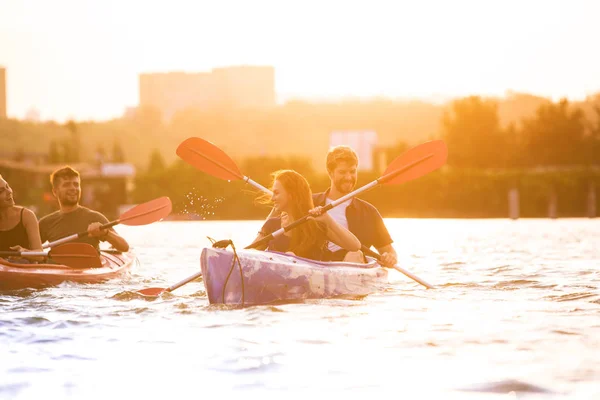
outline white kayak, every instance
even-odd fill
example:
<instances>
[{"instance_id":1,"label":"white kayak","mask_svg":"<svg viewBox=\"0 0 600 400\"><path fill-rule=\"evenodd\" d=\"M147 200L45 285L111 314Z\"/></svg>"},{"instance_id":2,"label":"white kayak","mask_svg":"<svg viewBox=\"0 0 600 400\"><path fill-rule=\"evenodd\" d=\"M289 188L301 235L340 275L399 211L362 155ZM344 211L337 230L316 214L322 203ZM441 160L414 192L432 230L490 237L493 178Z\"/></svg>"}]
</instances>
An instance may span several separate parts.
<instances>
[{"instance_id":1,"label":"white kayak","mask_svg":"<svg viewBox=\"0 0 600 400\"><path fill-rule=\"evenodd\" d=\"M342 297L362 297L379 290L387 284L387 269L382 267L374 259L365 264L342 262L320 262L282 253L253 250L237 250L238 261L234 262L234 251L215 248L203 248L201 255L201 267L204 284L211 304L254 305L315 299Z\"/></svg>"}]
</instances>

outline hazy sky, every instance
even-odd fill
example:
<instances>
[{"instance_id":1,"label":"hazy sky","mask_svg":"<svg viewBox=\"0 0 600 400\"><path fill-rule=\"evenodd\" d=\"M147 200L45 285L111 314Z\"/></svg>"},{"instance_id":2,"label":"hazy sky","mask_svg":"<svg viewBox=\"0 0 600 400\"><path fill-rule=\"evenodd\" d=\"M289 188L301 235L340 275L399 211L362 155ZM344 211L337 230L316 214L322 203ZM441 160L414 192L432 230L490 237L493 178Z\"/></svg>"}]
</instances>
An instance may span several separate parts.
<instances>
[{"instance_id":1,"label":"hazy sky","mask_svg":"<svg viewBox=\"0 0 600 400\"><path fill-rule=\"evenodd\" d=\"M523 91L556 98L564 96L576 99L600 90L600 1L502 0L414 0L410 1L252 0L168 0L0 0L0 66L7 67L8 115L22 119L30 108L39 109L42 119L105 119L120 116L126 107L138 104L138 74L142 72L187 71L207 71L215 67L246 64L274 65L276 73L276 91L280 101L293 97L324 98L373 96L435 98L473 94L503 94L508 90Z\"/></svg>"}]
</instances>

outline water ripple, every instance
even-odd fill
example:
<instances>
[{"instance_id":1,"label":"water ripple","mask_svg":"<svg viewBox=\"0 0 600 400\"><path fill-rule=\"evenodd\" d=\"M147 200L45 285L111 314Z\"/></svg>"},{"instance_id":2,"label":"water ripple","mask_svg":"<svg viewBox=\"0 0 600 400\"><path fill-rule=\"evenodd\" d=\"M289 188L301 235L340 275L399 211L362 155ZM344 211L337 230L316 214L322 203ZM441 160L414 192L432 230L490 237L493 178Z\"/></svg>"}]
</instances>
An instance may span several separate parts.
<instances>
[{"instance_id":1,"label":"water ripple","mask_svg":"<svg viewBox=\"0 0 600 400\"><path fill-rule=\"evenodd\" d=\"M402 219L386 221L401 257L413 273L436 284L436 290L427 290L400 274L391 272L389 282L380 292L365 297L312 300L249 307L210 305L201 279L152 299L136 293L146 287L166 287L198 271L199 250L209 244L204 234L246 243L261 226L261 221L163 222L141 227L117 227L135 249L141 264L125 279L85 285L66 283L50 289L0 292L0 373L7 378L0 387L0 398L176 398L197 392L200 384L204 393L229 392L233 389L255 390L258 394L287 394L301 389L314 398L334 389L337 395L351 397L364 389L365 398L382 393L396 393L400 383L402 395L407 398L456 398L496 399L498 394L514 393L548 399L566 392L573 398L596 399L600 374L600 291L600 275L596 260L600 259L600 224L595 220L452 220ZM111 385L98 385L99 378L111 381ZM456 387L467 388L454 397Z\"/></svg>"},{"instance_id":2,"label":"water ripple","mask_svg":"<svg viewBox=\"0 0 600 400\"><path fill-rule=\"evenodd\" d=\"M554 330L551 332L556 333L562 335L581 335L580 333L571 331L561 330Z\"/></svg>"},{"instance_id":3,"label":"water ripple","mask_svg":"<svg viewBox=\"0 0 600 400\"><path fill-rule=\"evenodd\" d=\"M556 296L556 295L547 296L546 298L549 300L559 302L574 301L584 299L586 298L598 296L596 293L582 292L575 292L577 293L572 293L560 295Z\"/></svg>"},{"instance_id":4,"label":"water ripple","mask_svg":"<svg viewBox=\"0 0 600 400\"><path fill-rule=\"evenodd\" d=\"M471 387L460 389L458 390L465 391L497 393L509 394L510 392L516 393L539 393L552 394L554 392L543 387L516 380L505 380L501 381L484 383L475 385Z\"/></svg>"},{"instance_id":5,"label":"water ripple","mask_svg":"<svg viewBox=\"0 0 600 400\"><path fill-rule=\"evenodd\" d=\"M521 279L517 279L515 280L503 281L496 284L492 286L493 288L500 289L518 289L515 287L520 286L531 286L539 284L539 282L535 280Z\"/></svg>"}]
</instances>

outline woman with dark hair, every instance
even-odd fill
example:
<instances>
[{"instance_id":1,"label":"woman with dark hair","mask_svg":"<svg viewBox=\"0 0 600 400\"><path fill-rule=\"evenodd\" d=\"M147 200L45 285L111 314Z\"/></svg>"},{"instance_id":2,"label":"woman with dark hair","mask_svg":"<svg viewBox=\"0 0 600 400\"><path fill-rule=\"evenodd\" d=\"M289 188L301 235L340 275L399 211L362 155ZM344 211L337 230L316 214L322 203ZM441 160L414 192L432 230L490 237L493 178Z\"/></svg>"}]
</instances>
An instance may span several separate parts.
<instances>
[{"instance_id":1,"label":"woman with dark hair","mask_svg":"<svg viewBox=\"0 0 600 400\"><path fill-rule=\"evenodd\" d=\"M272 195L271 200L280 217L269 218L262 227L256 240L260 239L281 228L290 224L308 214L312 215L307 222L270 241L263 249L292 253L299 256L315 260L322 260L327 261L329 253L327 246L328 241L334 242L341 247L350 251L359 251L361 244L355 235L339 224L327 213L322 211L323 207L314 207L310 186L302 175L292 170L281 170L273 173Z\"/></svg>"},{"instance_id":2,"label":"woman with dark hair","mask_svg":"<svg viewBox=\"0 0 600 400\"><path fill-rule=\"evenodd\" d=\"M15 205L12 188L0 174L0 251L41 251L42 247L37 217L34 212L24 207ZM38 257L29 257L35 260L41 259Z\"/></svg>"}]
</instances>

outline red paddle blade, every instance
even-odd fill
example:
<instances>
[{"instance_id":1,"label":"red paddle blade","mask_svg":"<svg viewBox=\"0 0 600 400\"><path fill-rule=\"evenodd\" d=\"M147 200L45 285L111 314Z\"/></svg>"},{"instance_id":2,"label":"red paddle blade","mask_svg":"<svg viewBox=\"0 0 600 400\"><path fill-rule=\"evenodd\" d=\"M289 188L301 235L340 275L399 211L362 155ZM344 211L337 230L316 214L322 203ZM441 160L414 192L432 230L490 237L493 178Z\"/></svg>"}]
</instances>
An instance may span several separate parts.
<instances>
[{"instance_id":1,"label":"red paddle blade","mask_svg":"<svg viewBox=\"0 0 600 400\"><path fill-rule=\"evenodd\" d=\"M191 137L182 142L177 148L176 153L179 157L189 164L198 169L215 177L225 180L234 180L243 179L243 175L239 170L234 161L225 153L215 145L203 139L196 137Z\"/></svg>"},{"instance_id":2,"label":"red paddle blade","mask_svg":"<svg viewBox=\"0 0 600 400\"><path fill-rule=\"evenodd\" d=\"M136 292L145 296L150 296L155 297L159 296L167 290L164 288L147 288L145 289L139 290Z\"/></svg>"},{"instance_id":3,"label":"red paddle blade","mask_svg":"<svg viewBox=\"0 0 600 400\"><path fill-rule=\"evenodd\" d=\"M389 185L399 184L421 177L440 168L446 163L448 150L446 144L441 140L436 140L421 144L407 151L393 160L384 173L383 176L393 173L404 168L407 169L393 178L382 183Z\"/></svg>"},{"instance_id":4,"label":"red paddle blade","mask_svg":"<svg viewBox=\"0 0 600 400\"><path fill-rule=\"evenodd\" d=\"M85 243L67 243L53 248L49 253L50 258L59 263L74 268L98 268L103 266L97 250L89 244Z\"/></svg>"},{"instance_id":5,"label":"red paddle blade","mask_svg":"<svg viewBox=\"0 0 600 400\"><path fill-rule=\"evenodd\" d=\"M172 204L169 197L161 197L151 201L138 205L123 213L119 219L120 223L131 226L146 225L160 220L169 215L172 210Z\"/></svg>"}]
</instances>

